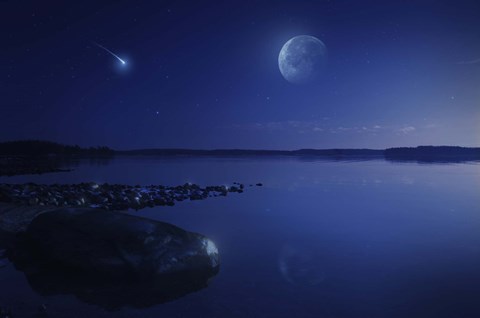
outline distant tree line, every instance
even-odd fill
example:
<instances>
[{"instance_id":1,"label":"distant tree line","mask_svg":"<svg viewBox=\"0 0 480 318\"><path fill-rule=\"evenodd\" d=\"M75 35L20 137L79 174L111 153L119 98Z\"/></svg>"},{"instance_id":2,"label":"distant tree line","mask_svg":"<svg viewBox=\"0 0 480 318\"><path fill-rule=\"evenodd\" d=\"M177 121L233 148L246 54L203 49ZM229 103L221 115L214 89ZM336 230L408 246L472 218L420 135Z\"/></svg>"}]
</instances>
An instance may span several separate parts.
<instances>
[{"instance_id":1,"label":"distant tree line","mask_svg":"<svg viewBox=\"0 0 480 318\"><path fill-rule=\"evenodd\" d=\"M121 151L115 151L106 146L83 148L77 145L65 145L49 141L33 140L22 140L20 141L0 142L0 156L6 157L25 156L63 155L68 156L73 155L96 156L110 156L115 154L128 155L148 155L171 156L314 156L337 157L353 157L357 156L372 157L384 156L387 159L401 159L446 158L450 157L471 159L469 158L480 158L480 148L470 148L454 146L427 146L411 147L389 148L385 150L363 149L303 149L290 151L280 150L256 150L234 149L201 150L189 149L145 149Z\"/></svg>"},{"instance_id":2,"label":"distant tree line","mask_svg":"<svg viewBox=\"0 0 480 318\"><path fill-rule=\"evenodd\" d=\"M19 141L0 142L0 156L34 156L57 155L63 155L67 156L72 155L82 155L109 156L114 154L114 150L104 146L96 147L83 148L77 145L72 146L48 141L34 140L23 140Z\"/></svg>"},{"instance_id":3,"label":"distant tree line","mask_svg":"<svg viewBox=\"0 0 480 318\"><path fill-rule=\"evenodd\" d=\"M480 159L480 148L473 148L454 146L420 146L416 147L411 147L389 148L385 150L384 155L387 160L417 160L426 161L447 160L445 161L454 160L476 160Z\"/></svg>"},{"instance_id":4,"label":"distant tree line","mask_svg":"<svg viewBox=\"0 0 480 318\"><path fill-rule=\"evenodd\" d=\"M383 156L383 150L361 149L304 149L288 151L290 150L259 150L237 149L223 149L207 150L185 149L141 149L137 150L118 151L119 154L128 155L145 155L168 156L250 156L340 156Z\"/></svg>"}]
</instances>

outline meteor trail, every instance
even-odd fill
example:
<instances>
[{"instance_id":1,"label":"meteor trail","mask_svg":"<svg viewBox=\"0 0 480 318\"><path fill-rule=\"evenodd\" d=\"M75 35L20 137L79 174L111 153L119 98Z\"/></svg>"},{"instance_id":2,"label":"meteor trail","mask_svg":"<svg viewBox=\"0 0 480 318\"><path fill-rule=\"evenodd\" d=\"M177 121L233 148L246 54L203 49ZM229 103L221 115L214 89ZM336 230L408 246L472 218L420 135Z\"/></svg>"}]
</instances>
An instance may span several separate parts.
<instances>
[{"instance_id":1,"label":"meteor trail","mask_svg":"<svg viewBox=\"0 0 480 318\"><path fill-rule=\"evenodd\" d=\"M125 65L127 63L117 55L105 47L95 42L92 42L96 45L109 53L117 59L123 64L121 65Z\"/></svg>"}]
</instances>

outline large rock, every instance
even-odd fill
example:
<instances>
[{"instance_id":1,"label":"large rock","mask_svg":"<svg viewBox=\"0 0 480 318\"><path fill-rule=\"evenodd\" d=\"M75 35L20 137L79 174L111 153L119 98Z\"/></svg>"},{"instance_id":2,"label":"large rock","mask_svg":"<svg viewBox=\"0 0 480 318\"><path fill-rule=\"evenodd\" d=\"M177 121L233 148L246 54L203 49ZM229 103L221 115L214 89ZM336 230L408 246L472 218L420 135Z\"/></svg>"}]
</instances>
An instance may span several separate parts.
<instances>
[{"instance_id":1,"label":"large rock","mask_svg":"<svg viewBox=\"0 0 480 318\"><path fill-rule=\"evenodd\" d=\"M34 219L9 252L9 257L17 269L23 271L32 288L42 295L72 294L82 301L100 306L108 310L114 310L126 306L141 308L169 301L206 287L211 279L219 271L219 258L217 249L212 241L202 235L186 231L170 224L151 220L122 213L90 209L65 208L43 213Z\"/></svg>"},{"instance_id":2,"label":"large rock","mask_svg":"<svg viewBox=\"0 0 480 318\"><path fill-rule=\"evenodd\" d=\"M36 258L50 264L89 273L101 274L110 277L131 277L142 280L149 280L161 276L180 273L198 273L202 272L211 275L217 273L219 268L219 258L218 251L214 243L202 235L186 231L173 225L121 213L91 209L85 209L65 208L41 214L29 225L25 234L24 243Z\"/></svg>"}]
</instances>

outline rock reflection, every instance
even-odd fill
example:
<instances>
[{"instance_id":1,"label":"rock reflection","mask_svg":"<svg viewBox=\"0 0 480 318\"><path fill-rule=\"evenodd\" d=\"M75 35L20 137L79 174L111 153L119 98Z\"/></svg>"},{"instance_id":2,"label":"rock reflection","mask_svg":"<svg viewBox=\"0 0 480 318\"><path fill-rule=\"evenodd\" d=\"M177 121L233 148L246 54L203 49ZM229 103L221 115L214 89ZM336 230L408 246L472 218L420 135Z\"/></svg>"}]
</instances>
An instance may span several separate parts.
<instances>
[{"instance_id":1,"label":"rock reflection","mask_svg":"<svg viewBox=\"0 0 480 318\"><path fill-rule=\"evenodd\" d=\"M15 267L24 272L31 287L34 291L43 296L66 295L73 295L83 302L99 306L109 311L119 310L123 307L144 308L174 300L207 287L211 279L218 273L218 269L214 271L193 271L159 276L151 280L141 280L134 277L118 278L111 278L100 275L59 267L28 259L23 254L23 259L12 259Z\"/></svg>"}]
</instances>

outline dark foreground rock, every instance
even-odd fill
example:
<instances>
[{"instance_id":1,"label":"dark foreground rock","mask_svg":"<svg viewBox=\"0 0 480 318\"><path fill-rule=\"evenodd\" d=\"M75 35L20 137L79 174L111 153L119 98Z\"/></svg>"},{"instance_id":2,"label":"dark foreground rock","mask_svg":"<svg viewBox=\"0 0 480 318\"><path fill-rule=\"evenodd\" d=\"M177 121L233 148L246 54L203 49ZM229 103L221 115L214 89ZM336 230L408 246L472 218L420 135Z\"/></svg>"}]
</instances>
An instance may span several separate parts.
<instances>
[{"instance_id":1,"label":"dark foreground rock","mask_svg":"<svg viewBox=\"0 0 480 318\"><path fill-rule=\"evenodd\" d=\"M46 262L84 271L99 273L114 277L129 277L150 279L159 275L177 273L185 271L198 271L217 272L219 265L218 251L214 243L203 235L189 232L170 224L120 213L90 209L67 208L41 214L31 222L23 236L24 244L27 244L33 253Z\"/></svg>"},{"instance_id":2,"label":"dark foreground rock","mask_svg":"<svg viewBox=\"0 0 480 318\"><path fill-rule=\"evenodd\" d=\"M209 281L219 270L219 258L218 251L214 243L203 235L186 231L173 225L121 213L91 209L66 208L44 213L35 218L9 253L9 257L16 267L24 272L32 288L42 295L73 294L81 300L112 310L125 306L144 307L169 301L206 287Z\"/></svg>"}]
</instances>

